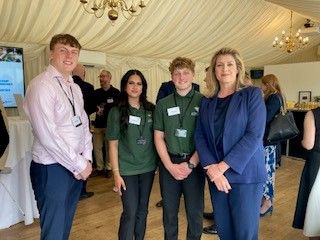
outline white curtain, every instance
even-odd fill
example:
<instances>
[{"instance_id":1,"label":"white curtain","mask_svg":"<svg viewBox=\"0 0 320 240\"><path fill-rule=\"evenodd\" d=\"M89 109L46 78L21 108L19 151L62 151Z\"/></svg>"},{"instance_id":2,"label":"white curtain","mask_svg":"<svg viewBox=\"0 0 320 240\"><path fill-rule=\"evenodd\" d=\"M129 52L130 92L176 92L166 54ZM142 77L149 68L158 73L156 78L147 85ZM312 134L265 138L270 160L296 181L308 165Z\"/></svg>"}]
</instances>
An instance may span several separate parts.
<instances>
[{"instance_id":1,"label":"white curtain","mask_svg":"<svg viewBox=\"0 0 320 240\"><path fill-rule=\"evenodd\" d=\"M112 85L120 89L120 83L121 79L125 72L131 69L136 69L141 71L145 77L147 81L148 85L148 99L153 102L155 102L156 96L159 88L162 82L171 80L170 73L168 69L169 65L172 60L150 59L146 58L132 57L124 57L113 55L107 55L107 62L105 67L93 67L95 68L87 67L86 70L86 80L94 85L95 89L100 87L99 79L98 77L101 70L105 69L111 72L112 76ZM205 69L209 63L196 62L196 66L194 82L199 84L203 90L205 85L203 80L205 76Z\"/></svg>"},{"instance_id":2,"label":"white curtain","mask_svg":"<svg viewBox=\"0 0 320 240\"><path fill-rule=\"evenodd\" d=\"M107 61L105 66L91 67L86 67L86 81L94 85L95 89L100 87L99 79L98 77L102 69L105 69L111 72L112 76L112 85L119 89L120 85L120 81L125 72L131 69L138 69L143 73L148 83L148 97L150 101L154 102L156 98L157 92L162 82L171 80L169 69L168 68L171 60L154 59L137 57L120 56L107 54ZM29 82L36 76L45 70L49 62L48 52L49 54L48 46L44 45L18 43L0 42L0 45L7 46L23 47L24 51L24 64L25 86L27 88ZM196 62L196 70L194 82L200 84L201 88L205 87L203 80L205 76L205 69L208 65L208 63Z\"/></svg>"}]
</instances>

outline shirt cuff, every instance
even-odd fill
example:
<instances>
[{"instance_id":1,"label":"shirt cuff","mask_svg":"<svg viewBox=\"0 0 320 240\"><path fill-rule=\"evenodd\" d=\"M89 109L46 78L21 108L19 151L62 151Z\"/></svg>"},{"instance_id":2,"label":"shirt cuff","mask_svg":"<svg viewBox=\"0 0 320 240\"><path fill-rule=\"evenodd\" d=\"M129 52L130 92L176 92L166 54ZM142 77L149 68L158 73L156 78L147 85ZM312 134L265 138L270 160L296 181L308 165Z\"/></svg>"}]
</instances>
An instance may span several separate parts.
<instances>
[{"instance_id":1,"label":"shirt cuff","mask_svg":"<svg viewBox=\"0 0 320 240\"><path fill-rule=\"evenodd\" d=\"M78 159L75 166L74 167L72 172L76 175L82 173L80 172L84 171L87 165L87 160L89 160L84 157L85 156L79 155Z\"/></svg>"}]
</instances>

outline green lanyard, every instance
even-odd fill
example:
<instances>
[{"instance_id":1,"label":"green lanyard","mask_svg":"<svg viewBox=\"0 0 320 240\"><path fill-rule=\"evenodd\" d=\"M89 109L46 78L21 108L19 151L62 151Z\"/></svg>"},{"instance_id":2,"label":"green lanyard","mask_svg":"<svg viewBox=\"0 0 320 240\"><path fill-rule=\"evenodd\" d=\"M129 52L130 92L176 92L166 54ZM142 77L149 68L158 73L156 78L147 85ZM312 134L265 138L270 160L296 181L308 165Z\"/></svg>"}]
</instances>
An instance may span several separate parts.
<instances>
[{"instance_id":1,"label":"green lanyard","mask_svg":"<svg viewBox=\"0 0 320 240\"><path fill-rule=\"evenodd\" d=\"M136 125L139 131L140 135L140 137L142 137L145 129L146 124L147 114L146 110L142 110L144 111L144 123L142 126L142 122L140 125ZM129 107L129 112L132 116L133 114L130 108Z\"/></svg>"},{"instance_id":2,"label":"green lanyard","mask_svg":"<svg viewBox=\"0 0 320 240\"><path fill-rule=\"evenodd\" d=\"M193 93L193 94L190 101L189 101L185 110L183 113L179 114L179 125L180 123L179 127L182 128L183 126L183 120L186 114L186 113L190 106L192 101L193 101L193 100L195 93ZM176 91L174 94L174 101L177 108L178 106L176 98Z\"/></svg>"}]
</instances>

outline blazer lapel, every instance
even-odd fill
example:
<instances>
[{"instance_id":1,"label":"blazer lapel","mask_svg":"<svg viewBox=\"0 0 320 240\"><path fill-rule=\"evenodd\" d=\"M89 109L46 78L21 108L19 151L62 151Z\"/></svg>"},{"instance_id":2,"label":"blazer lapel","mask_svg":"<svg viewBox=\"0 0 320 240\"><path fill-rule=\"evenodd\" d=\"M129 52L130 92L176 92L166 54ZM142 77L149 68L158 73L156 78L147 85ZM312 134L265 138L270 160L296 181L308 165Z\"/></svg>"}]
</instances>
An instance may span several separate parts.
<instances>
[{"instance_id":1,"label":"blazer lapel","mask_svg":"<svg viewBox=\"0 0 320 240\"><path fill-rule=\"evenodd\" d=\"M242 100L243 95L241 91L241 90L237 92L232 96L232 97L230 101L228 109L226 114L224 128L225 129L229 126L233 118L236 117L236 111L239 107L240 104Z\"/></svg>"}]
</instances>

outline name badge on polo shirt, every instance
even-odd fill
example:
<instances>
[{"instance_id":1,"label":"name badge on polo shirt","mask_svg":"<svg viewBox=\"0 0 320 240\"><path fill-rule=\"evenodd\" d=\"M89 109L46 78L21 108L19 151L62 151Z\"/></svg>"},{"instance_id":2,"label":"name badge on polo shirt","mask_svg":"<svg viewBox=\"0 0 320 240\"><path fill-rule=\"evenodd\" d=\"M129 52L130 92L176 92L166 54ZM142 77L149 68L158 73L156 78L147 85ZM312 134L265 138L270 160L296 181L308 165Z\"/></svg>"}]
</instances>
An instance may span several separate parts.
<instances>
[{"instance_id":1,"label":"name badge on polo shirt","mask_svg":"<svg viewBox=\"0 0 320 240\"><path fill-rule=\"evenodd\" d=\"M136 141L137 144L140 145L145 145L147 141L146 140L143 136L140 136Z\"/></svg>"},{"instance_id":2,"label":"name badge on polo shirt","mask_svg":"<svg viewBox=\"0 0 320 240\"><path fill-rule=\"evenodd\" d=\"M81 116L76 116L78 115L74 116L73 116L71 120L73 126L77 127L81 125L82 125L82 123L80 117Z\"/></svg>"},{"instance_id":3,"label":"name badge on polo shirt","mask_svg":"<svg viewBox=\"0 0 320 240\"><path fill-rule=\"evenodd\" d=\"M129 122L130 124L139 125L141 124L141 118L136 116L130 115L129 116Z\"/></svg>"},{"instance_id":4,"label":"name badge on polo shirt","mask_svg":"<svg viewBox=\"0 0 320 240\"><path fill-rule=\"evenodd\" d=\"M168 108L167 110L168 116L170 116L179 115L180 113L180 107L177 106L177 107Z\"/></svg>"},{"instance_id":5,"label":"name badge on polo shirt","mask_svg":"<svg viewBox=\"0 0 320 240\"><path fill-rule=\"evenodd\" d=\"M185 129L175 129L175 136L177 137L186 138L187 136L187 130Z\"/></svg>"},{"instance_id":6,"label":"name badge on polo shirt","mask_svg":"<svg viewBox=\"0 0 320 240\"><path fill-rule=\"evenodd\" d=\"M113 103L114 102L113 98L109 98L108 100L107 98L107 103Z\"/></svg>"}]
</instances>

